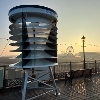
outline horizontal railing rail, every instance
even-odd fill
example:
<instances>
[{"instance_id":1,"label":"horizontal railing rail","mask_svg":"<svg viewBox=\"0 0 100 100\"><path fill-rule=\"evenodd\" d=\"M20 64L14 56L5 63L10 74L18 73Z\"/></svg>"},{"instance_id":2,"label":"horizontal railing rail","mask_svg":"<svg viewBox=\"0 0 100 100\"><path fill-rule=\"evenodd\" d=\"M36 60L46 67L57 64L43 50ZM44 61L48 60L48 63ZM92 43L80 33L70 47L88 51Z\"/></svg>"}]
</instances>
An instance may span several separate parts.
<instances>
[{"instance_id":1,"label":"horizontal railing rail","mask_svg":"<svg viewBox=\"0 0 100 100\"><path fill-rule=\"evenodd\" d=\"M0 88L4 88L3 89L7 87L9 87L12 86L10 87L21 85L23 73L24 71L21 69L15 69L9 68L9 65L3 65L5 66L0 66ZM58 65L51 68L53 68L54 77L57 79L58 78L64 78L67 71L68 72L71 70L76 70L83 69L83 61L77 62L73 62L69 61L71 62L66 62L58 63ZM94 61L86 61L86 69L93 68L93 73L100 73L100 60L96 60ZM31 69L30 71L30 75L33 76L34 76L34 69Z\"/></svg>"}]
</instances>

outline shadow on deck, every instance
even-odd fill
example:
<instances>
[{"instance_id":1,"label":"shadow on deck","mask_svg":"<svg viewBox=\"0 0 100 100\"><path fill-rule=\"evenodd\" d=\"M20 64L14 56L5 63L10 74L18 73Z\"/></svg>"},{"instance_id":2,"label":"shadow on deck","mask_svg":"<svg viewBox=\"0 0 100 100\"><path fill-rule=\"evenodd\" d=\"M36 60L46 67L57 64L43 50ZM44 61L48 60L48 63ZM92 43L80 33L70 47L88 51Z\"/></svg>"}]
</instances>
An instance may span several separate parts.
<instances>
[{"instance_id":1,"label":"shadow on deck","mask_svg":"<svg viewBox=\"0 0 100 100\"><path fill-rule=\"evenodd\" d=\"M60 93L61 93L61 95L57 97L54 94L54 92L51 92L36 99L34 100L100 100L100 74L96 75L93 75L92 80L93 81L87 80L84 81L83 79L76 79L73 81L73 85L71 86L68 82L65 86L65 82L63 80L59 81L56 82L58 88ZM15 89L17 90L13 90L9 92L0 93L0 100L21 100L21 94L20 89ZM26 99L38 94L43 92L46 90L38 90L34 89L32 90L28 90L27 92Z\"/></svg>"}]
</instances>

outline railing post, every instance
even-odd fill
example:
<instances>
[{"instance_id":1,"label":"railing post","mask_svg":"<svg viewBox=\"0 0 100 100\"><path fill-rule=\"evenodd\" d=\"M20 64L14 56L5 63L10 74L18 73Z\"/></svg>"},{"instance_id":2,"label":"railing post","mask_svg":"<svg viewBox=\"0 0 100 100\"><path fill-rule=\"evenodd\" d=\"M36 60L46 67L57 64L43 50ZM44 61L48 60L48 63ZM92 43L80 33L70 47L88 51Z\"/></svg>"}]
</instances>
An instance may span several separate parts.
<instances>
[{"instance_id":1,"label":"railing post","mask_svg":"<svg viewBox=\"0 0 100 100\"><path fill-rule=\"evenodd\" d=\"M55 71L55 66L53 66L53 70L54 80L56 78Z\"/></svg>"},{"instance_id":2,"label":"railing post","mask_svg":"<svg viewBox=\"0 0 100 100\"><path fill-rule=\"evenodd\" d=\"M34 68L32 68L32 77L36 77L34 75Z\"/></svg>"},{"instance_id":3,"label":"railing post","mask_svg":"<svg viewBox=\"0 0 100 100\"><path fill-rule=\"evenodd\" d=\"M6 66L4 64L4 74L3 85L3 89L5 89L6 85Z\"/></svg>"},{"instance_id":4,"label":"railing post","mask_svg":"<svg viewBox=\"0 0 100 100\"><path fill-rule=\"evenodd\" d=\"M70 63L70 72L72 69L71 60Z\"/></svg>"},{"instance_id":5,"label":"railing post","mask_svg":"<svg viewBox=\"0 0 100 100\"><path fill-rule=\"evenodd\" d=\"M97 64L95 59L95 73L97 73Z\"/></svg>"}]
</instances>

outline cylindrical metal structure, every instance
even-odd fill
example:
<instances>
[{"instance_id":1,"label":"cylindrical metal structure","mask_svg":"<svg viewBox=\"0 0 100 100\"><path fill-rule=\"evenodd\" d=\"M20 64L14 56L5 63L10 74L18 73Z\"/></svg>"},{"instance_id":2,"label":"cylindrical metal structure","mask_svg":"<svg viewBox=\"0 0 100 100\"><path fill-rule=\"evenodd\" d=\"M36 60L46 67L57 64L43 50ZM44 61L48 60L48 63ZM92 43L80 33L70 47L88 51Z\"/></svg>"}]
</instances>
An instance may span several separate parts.
<instances>
[{"instance_id":1,"label":"cylindrical metal structure","mask_svg":"<svg viewBox=\"0 0 100 100\"><path fill-rule=\"evenodd\" d=\"M47 7L36 5L22 5L14 7L9 11L9 19L12 24L9 27L10 31L8 32L12 35L8 38L11 40L16 41L10 44L12 46L17 46L19 47L15 50L10 50L13 52L21 52L21 54L16 58L21 58L21 61L15 64L9 65L17 68L29 68L44 67L53 66L57 65L57 26L56 28L57 20L57 13L53 10Z\"/></svg>"}]
</instances>

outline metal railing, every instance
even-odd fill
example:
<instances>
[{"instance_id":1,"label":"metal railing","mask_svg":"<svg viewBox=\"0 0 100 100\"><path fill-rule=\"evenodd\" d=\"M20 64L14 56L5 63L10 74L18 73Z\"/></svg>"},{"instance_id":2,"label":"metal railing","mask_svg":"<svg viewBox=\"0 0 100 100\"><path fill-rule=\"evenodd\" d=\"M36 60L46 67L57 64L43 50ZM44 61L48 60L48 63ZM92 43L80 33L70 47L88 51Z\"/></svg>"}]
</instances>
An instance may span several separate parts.
<instances>
[{"instance_id":1,"label":"metal railing","mask_svg":"<svg viewBox=\"0 0 100 100\"><path fill-rule=\"evenodd\" d=\"M69 61L71 62L63 62L58 64L58 66L54 66L53 70L55 79L57 75L58 72L58 74L61 73L64 75L64 73L69 72L71 70L75 70L84 69L84 64L81 60L81 62L73 62ZM93 73L100 73L100 61L98 60L94 60L96 61L87 61L85 62L86 68L87 69L91 69L92 68L93 69Z\"/></svg>"},{"instance_id":2,"label":"metal railing","mask_svg":"<svg viewBox=\"0 0 100 100\"><path fill-rule=\"evenodd\" d=\"M3 71L3 75L1 76L3 76L3 80L0 80L1 81L3 81L3 86L0 87L0 88L4 88L5 90L5 88L11 86L11 87L15 86L13 87L20 85L21 85L23 73L23 70L21 69L17 70L19 69L13 69L12 71L8 71L12 68L10 68L6 65L2 66L0 66L0 69L4 69L1 71ZM64 62L60 63L56 66L52 67L53 69L54 77L57 78L58 76L59 75L64 78L65 73L70 71L71 70L76 70L83 69L84 68L83 63L84 62ZM96 61L88 61L84 64L86 64L86 69L93 68L95 74L96 73L100 73L100 61L94 60ZM33 70L30 70L30 75L33 75Z\"/></svg>"}]
</instances>

